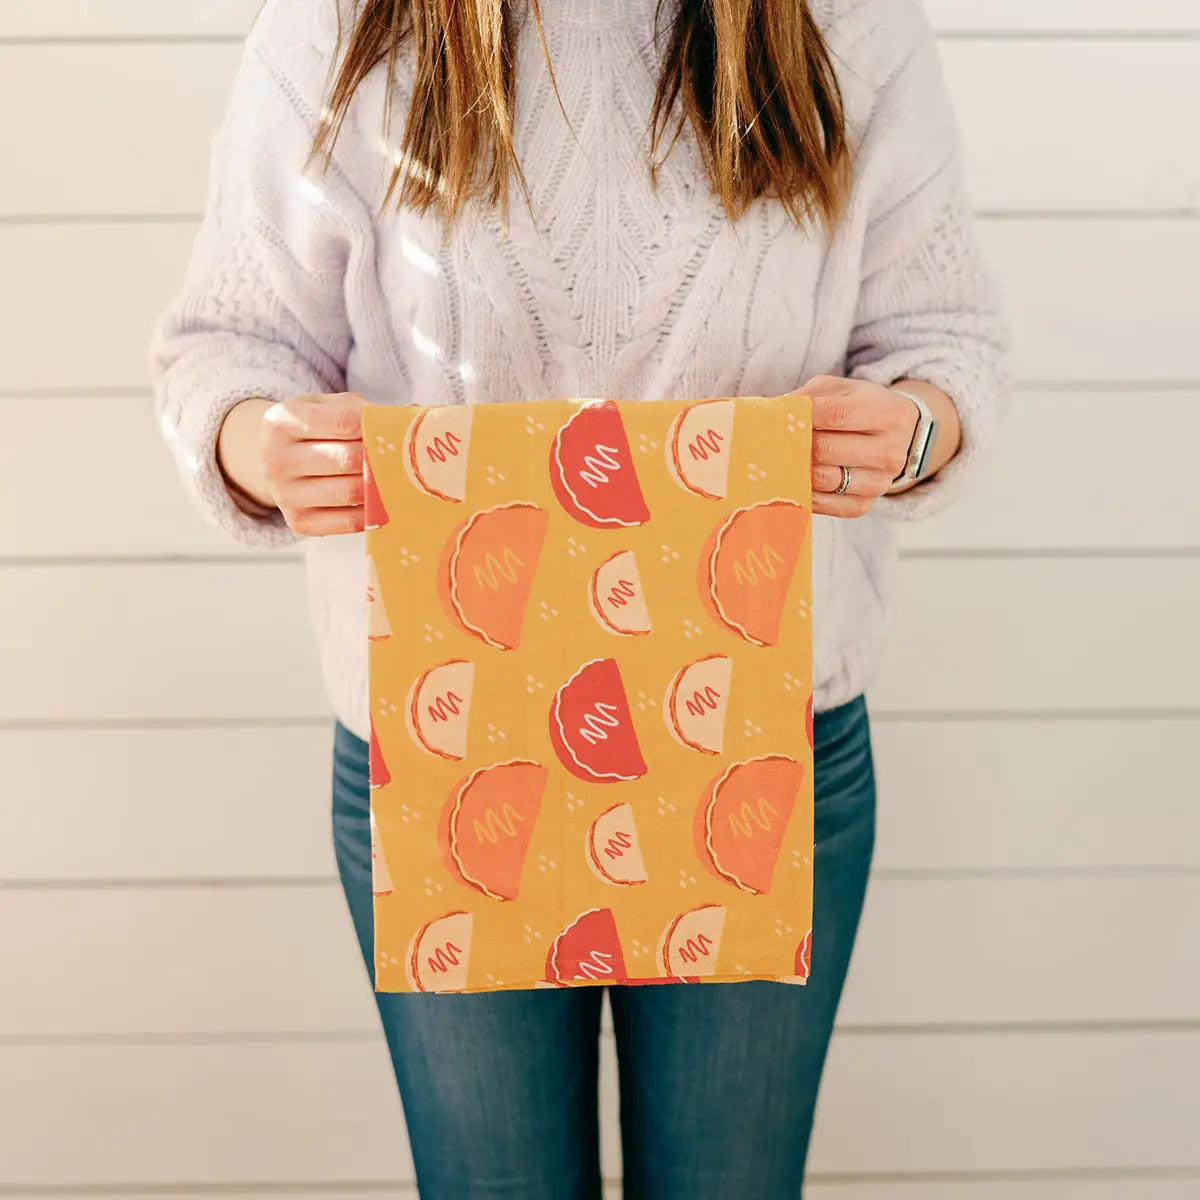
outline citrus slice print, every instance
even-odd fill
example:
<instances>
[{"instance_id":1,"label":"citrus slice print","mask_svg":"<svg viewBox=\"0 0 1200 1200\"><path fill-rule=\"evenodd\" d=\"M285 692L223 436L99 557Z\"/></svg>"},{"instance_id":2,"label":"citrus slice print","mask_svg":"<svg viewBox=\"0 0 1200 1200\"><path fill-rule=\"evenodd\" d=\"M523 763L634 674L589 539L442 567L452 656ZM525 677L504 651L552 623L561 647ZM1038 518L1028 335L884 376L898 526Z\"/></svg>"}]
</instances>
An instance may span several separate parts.
<instances>
[{"instance_id":1,"label":"citrus slice print","mask_svg":"<svg viewBox=\"0 0 1200 1200\"><path fill-rule=\"evenodd\" d=\"M635 885L647 882L647 876L631 807L625 802L606 809L589 827L586 842L586 856L589 867L603 881L617 885Z\"/></svg>"},{"instance_id":2,"label":"citrus slice print","mask_svg":"<svg viewBox=\"0 0 1200 1200\"><path fill-rule=\"evenodd\" d=\"M369 785L373 790L389 783L391 778L378 741L373 722L370 727L369 738Z\"/></svg>"},{"instance_id":3,"label":"citrus slice print","mask_svg":"<svg viewBox=\"0 0 1200 1200\"><path fill-rule=\"evenodd\" d=\"M561 426L555 437L550 456L550 473L553 490L564 510L578 522L594 528L626 527L644 524L650 516L639 484L623 422L617 404L610 400L586 402Z\"/></svg>"},{"instance_id":4,"label":"citrus slice print","mask_svg":"<svg viewBox=\"0 0 1200 1200\"><path fill-rule=\"evenodd\" d=\"M810 974L811 964L812 928L810 928L805 934L797 948L794 966L794 974L796 978L807 980Z\"/></svg>"},{"instance_id":5,"label":"citrus slice print","mask_svg":"<svg viewBox=\"0 0 1200 1200\"><path fill-rule=\"evenodd\" d=\"M613 910L609 908L595 908L581 913L555 937L547 956L546 975L550 981L560 983L624 983L628 977Z\"/></svg>"},{"instance_id":6,"label":"citrus slice print","mask_svg":"<svg viewBox=\"0 0 1200 1200\"><path fill-rule=\"evenodd\" d=\"M530 760L516 759L478 769L461 782L446 803L439 828L439 839L448 868L461 882L491 898L504 901L516 900L530 840L539 812L548 774L545 766Z\"/></svg>"},{"instance_id":7,"label":"citrus slice print","mask_svg":"<svg viewBox=\"0 0 1200 1200\"><path fill-rule=\"evenodd\" d=\"M675 675L664 696L664 720L669 731L683 745L707 754L718 755L722 752L733 665L729 656L717 654L707 656L688 664Z\"/></svg>"},{"instance_id":8,"label":"citrus slice print","mask_svg":"<svg viewBox=\"0 0 1200 1200\"><path fill-rule=\"evenodd\" d=\"M431 496L452 502L462 502L465 497L473 408L464 404L425 409L411 422L406 432L402 448L402 457L408 477L417 488Z\"/></svg>"},{"instance_id":9,"label":"citrus slice print","mask_svg":"<svg viewBox=\"0 0 1200 1200\"><path fill-rule=\"evenodd\" d=\"M383 600L378 574L373 557L368 555L366 559L367 579L366 593L368 626L368 639L374 641L383 640L391 636L392 631Z\"/></svg>"},{"instance_id":10,"label":"citrus slice print","mask_svg":"<svg viewBox=\"0 0 1200 1200\"><path fill-rule=\"evenodd\" d=\"M734 422L735 406L732 400L711 400L688 406L677 415L671 424L666 447L666 459L671 475L681 487L697 495L715 500L724 499L727 494L731 443Z\"/></svg>"},{"instance_id":11,"label":"citrus slice print","mask_svg":"<svg viewBox=\"0 0 1200 1200\"><path fill-rule=\"evenodd\" d=\"M426 752L446 759L461 760L467 756L469 717L474 681L474 664L468 660L454 659L434 666L417 678L411 686L405 701L405 720L408 733L416 745Z\"/></svg>"},{"instance_id":12,"label":"citrus slice print","mask_svg":"<svg viewBox=\"0 0 1200 1200\"><path fill-rule=\"evenodd\" d=\"M573 776L590 782L605 783L636 779L646 774L647 767L638 742L618 665L615 659L605 658L584 663L558 690L551 705L549 717L550 737L560 761Z\"/></svg>"},{"instance_id":13,"label":"citrus slice print","mask_svg":"<svg viewBox=\"0 0 1200 1200\"><path fill-rule=\"evenodd\" d=\"M364 483L364 530L369 531L377 530L388 524L389 518L387 510L384 505L372 471L369 457L364 455L363 465Z\"/></svg>"},{"instance_id":14,"label":"citrus slice print","mask_svg":"<svg viewBox=\"0 0 1200 1200\"><path fill-rule=\"evenodd\" d=\"M372 865L372 890L374 896L386 896L391 894L394 889L379 833L374 812L372 808L369 812L370 845Z\"/></svg>"},{"instance_id":15,"label":"citrus slice print","mask_svg":"<svg viewBox=\"0 0 1200 1200\"><path fill-rule=\"evenodd\" d=\"M656 951L656 963L663 974L672 978L683 979L716 975L718 967L718 960L726 913L724 905L705 904L684 912L672 920L661 936Z\"/></svg>"},{"instance_id":16,"label":"citrus slice print","mask_svg":"<svg viewBox=\"0 0 1200 1200\"><path fill-rule=\"evenodd\" d=\"M420 992L461 991L467 987L468 969L473 928L473 916L465 910L454 910L419 927L409 941L405 956L406 980L411 990Z\"/></svg>"},{"instance_id":17,"label":"citrus slice print","mask_svg":"<svg viewBox=\"0 0 1200 1200\"><path fill-rule=\"evenodd\" d=\"M460 626L486 643L505 651L519 646L530 590L544 541L548 519L546 511L533 503L517 502L482 510L456 529L445 544L439 566L439 589L445 609Z\"/></svg>"},{"instance_id":18,"label":"citrus slice print","mask_svg":"<svg viewBox=\"0 0 1200 1200\"><path fill-rule=\"evenodd\" d=\"M652 626L636 560L632 551L626 550L612 555L594 571L589 585L588 598L590 611L602 628L612 633L624 635L644 635L651 632Z\"/></svg>"},{"instance_id":19,"label":"citrus slice print","mask_svg":"<svg viewBox=\"0 0 1200 1200\"><path fill-rule=\"evenodd\" d=\"M752 644L768 647L777 643L787 594L808 527L808 510L795 501L776 499L736 510L713 531L701 554L698 577L701 599L713 617Z\"/></svg>"},{"instance_id":20,"label":"citrus slice print","mask_svg":"<svg viewBox=\"0 0 1200 1200\"><path fill-rule=\"evenodd\" d=\"M803 777L803 767L793 758L776 754L735 763L714 780L700 801L693 826L698 855L714 872L747 893L762 894L769 892L782 841Z\"/></svg>"}]
</instances>

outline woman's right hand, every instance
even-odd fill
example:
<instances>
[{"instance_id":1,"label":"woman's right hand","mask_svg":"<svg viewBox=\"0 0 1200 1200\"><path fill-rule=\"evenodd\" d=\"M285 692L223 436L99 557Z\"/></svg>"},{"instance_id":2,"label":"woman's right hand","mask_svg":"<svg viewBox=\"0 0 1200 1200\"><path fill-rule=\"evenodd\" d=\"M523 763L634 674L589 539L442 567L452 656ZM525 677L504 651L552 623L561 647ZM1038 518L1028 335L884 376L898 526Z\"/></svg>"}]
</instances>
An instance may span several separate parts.
<instances>
[{"instance_id":1,"label":"woman's right hand","mask_svg":"<svg viewBox=\"0 0 1200 1200\"><path fill-rule=\"evenodd\" d=\"M362 397L355 394L299 396L279 403L257 398L240 402L226 415L218 437L216 458L240 506L251 512L253 505L279 510L294 533L311 537L361 532L364 528L363 497Z\"/></svg>"}]
</instances>

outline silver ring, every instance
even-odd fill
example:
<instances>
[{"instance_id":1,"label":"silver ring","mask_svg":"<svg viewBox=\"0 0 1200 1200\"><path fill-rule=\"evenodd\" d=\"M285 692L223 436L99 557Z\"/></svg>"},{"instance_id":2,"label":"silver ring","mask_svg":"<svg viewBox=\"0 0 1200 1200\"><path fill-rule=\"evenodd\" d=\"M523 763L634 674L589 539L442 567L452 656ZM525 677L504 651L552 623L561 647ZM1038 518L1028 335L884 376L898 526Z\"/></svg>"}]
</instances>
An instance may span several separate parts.
<instances>
[{"instance_id":1,"label":"silver ring","mask_svg":"<svg viewBox=\"0 0 1200 1200\"><path fill-rule=\"evenodd\" d=\"M846 466L841 466L842 477L839 486L834 490L833 495L841 495L847 492L851 483L851 469Z\"/></svg>"}]
</instances>

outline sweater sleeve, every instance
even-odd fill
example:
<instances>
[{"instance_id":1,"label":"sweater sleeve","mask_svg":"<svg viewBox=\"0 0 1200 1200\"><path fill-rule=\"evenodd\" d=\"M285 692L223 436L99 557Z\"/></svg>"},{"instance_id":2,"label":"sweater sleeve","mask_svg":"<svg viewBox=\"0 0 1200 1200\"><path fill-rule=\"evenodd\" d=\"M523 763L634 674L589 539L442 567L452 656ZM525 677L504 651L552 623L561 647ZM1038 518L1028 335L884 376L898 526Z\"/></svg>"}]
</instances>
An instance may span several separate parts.
<instances>
[{"instance_id":1,"label":"sweater sleeve","mask_svg":"<svg viewBox=\"0 0 1200 1200\"><path fill-rule=\"evenodd\" d=\"M256 515L242 511L233 501L216 460L216 437L226 413L240 401L256 396L279 401L295 395L339 392L345 389L345 364L351 341L344 301L344 278L348 252L344 212L353 200L335 169L305 174L313 133L313 110L302 90L267 57L269 33L260 28L280 5L270 5L246 44L224 121L212 145L207 206L181 289L157 322L149 356L159 425L186 486L205 516L218 528L245 544L261 547L286 545L295 539L277 511ZM298 56L317 54L315 46L283 47Z\"/></svg>"},{"instance_id":2,"label":"sweater sleeve","mask_svg":"<svg viewBox=\"0 0 1200 1200\"><path fill-rule=\"evenodd\" d=\"M878 513L891 519L917 519L942 510L960 491L987 453L1008 400L1007 329L992 277L981 256L963 178L957 132L942 77L934 37L922 13L913 11L908 22L908 49L881 90L860 150L865 185L874 198L864 244L863 275L847 356L847 374L887 386L905 377L926 380L953 399L962 427L962 442L955 456L940 472L905 492L880 499Z\"/></svg>"}]
</instances>

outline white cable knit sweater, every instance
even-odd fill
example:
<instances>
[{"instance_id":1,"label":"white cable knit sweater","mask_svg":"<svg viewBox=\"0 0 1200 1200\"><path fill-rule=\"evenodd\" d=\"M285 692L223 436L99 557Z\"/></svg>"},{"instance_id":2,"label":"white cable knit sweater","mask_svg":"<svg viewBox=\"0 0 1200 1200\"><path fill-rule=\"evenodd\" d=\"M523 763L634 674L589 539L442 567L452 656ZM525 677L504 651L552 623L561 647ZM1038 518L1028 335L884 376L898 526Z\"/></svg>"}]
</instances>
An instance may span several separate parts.
<instances>
[{"instance_id":1,"label":"white cable knit sweater","mask_svg":"<svg viewBox=\"0 0 1200 1200\"><path fill-rule=\"evenodd\" d=\"M398 134L382 139L383 71L373 73L356 99L328 173L303 169L324 99L336 28L335 0L268 0L248 40L224 125L214 143L208 208L183 287L157 328L152 357L161 427L196 502L219 527L250 546L280 546L294 539L279 517L250 518L233 505L214 462L214 442L223 415L243 398L353 390L376 402L485 403L548 397L676 398L785 393L819 372L889 383L906 376L927 379L955 398L965 433L959 455L937 476L858 520L814 519L814 683L818 710L847 702L866 688L880 657L895 555L890 522L931 514L954 494L985 451L1006 396L1004 329L973 239L956 143L934 41L918 0L810 0L834 55L855 149L855 182L848 210L833 236L794 227L777 203L761 201L735 226L721 213L687 134L672 150L655 192L648 180L646 131L658 68L652 37L655 0L540 0L552 62L574 136L557 106L531 16L518 37L516 148L532 192L532 215L514 187L507 237L494 214L474 206L446 238L437 219L379 209ZM368 735L363 547L360 535L304 541L312 612L331 701L340 720L362 737ZM408 111L403 71L396 113Z\"/></svg>"}]
</instances>

